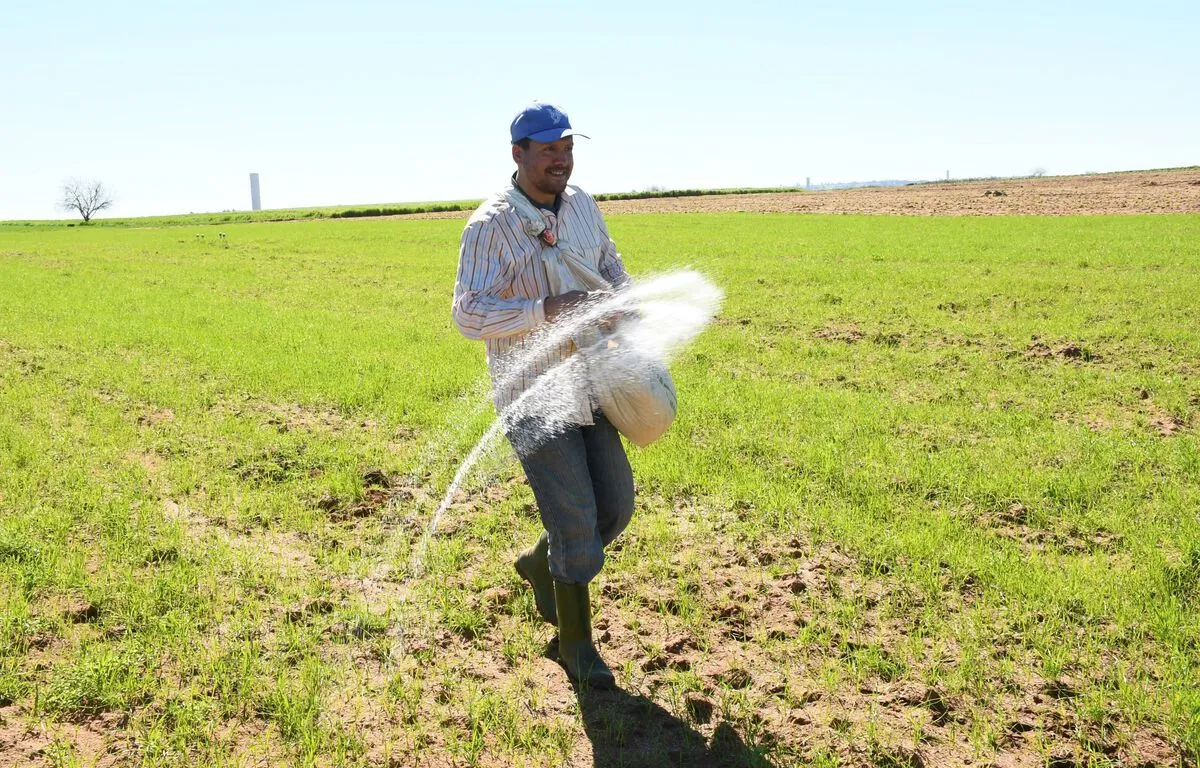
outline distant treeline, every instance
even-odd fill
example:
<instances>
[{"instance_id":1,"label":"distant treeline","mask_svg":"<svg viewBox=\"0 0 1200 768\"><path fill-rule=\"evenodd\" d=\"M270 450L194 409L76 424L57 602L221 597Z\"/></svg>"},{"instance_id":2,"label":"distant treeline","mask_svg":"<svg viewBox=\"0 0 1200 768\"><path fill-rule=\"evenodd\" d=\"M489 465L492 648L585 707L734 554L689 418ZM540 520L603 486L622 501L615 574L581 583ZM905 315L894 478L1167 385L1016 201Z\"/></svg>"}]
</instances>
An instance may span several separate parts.
<instances>
[{"instance_id":1,"label":"distant treeline","mask_svg":"<svg viewBox=\"0 0 1200 768\"><path fill-rule=\"evenodd\" d=\"M387 206L345 209L331 212L325 217L330 218L345 218L368 217L447 212L468 211L472 210L479 205L481 201L464 201L466 202Z\"/></svg>"},{"instance_id":2,"label":"distant treeline","mask_svg":"<svg viewBox=\"0 0 1200 768\"><path fill-rule=\"evenodd\" d=\"M915 180L872 180L868 181L839 182L814 184L804 188L807 191L816 191L837 190L872 187L896 187L924 183L926 182Z\"/></svg>"},{"instance_id":3,"label":"distant treeline","mask_svg":"<svg viewBox=\"0 0 1200 768\"><path fill-rule=\"evenodd\" d=\"M592 195L598 201L630 200L681 197L742 194L785 193L793 193L801 190L796 187L774 187L772 188L732 188L710 189L656 190L637 191L625 193L603 193Z\"/></svg>"},{"instance_id":4,"label":"distant treeline","mask_svg":"<svg viewBox=\"0 0 1200 768\"><path fill-rule=\"evenodd\" d=\"M197 213L129 218L95 218L86 226L115 227L158 227L229 224L236 223L269 222L411 214L447 211L462 211L473 210L481 201L467 201L392 205L361 208L331 207L296 209L277 209L257 211L232 211L209 213ZM47 227L65 227L84 226L81 222L66 220L0 222L0 227L26 226Z\"/></svg>"},{"instance_id":5,"label":"distant treeline","mask_svg":"<svg viewBox=\"0 0 1200 768\"><path fill-rule=\"evenodd\" d=\"M87 226L114 227L156 227L305 220L374 217L449 212L465 212L474 210L483 200L471 200L377 205L358 207L328 207L250 211L233 211L125 218L107 218L93 219ZM740 194L750 194L799 191L793 187L770 188L729 188L715 189L653 190L595 194L594 198L600 201ZM62 220L0 222L0 227L64 227L85 226L78 221Z\"/></svg>"}]
</instances>

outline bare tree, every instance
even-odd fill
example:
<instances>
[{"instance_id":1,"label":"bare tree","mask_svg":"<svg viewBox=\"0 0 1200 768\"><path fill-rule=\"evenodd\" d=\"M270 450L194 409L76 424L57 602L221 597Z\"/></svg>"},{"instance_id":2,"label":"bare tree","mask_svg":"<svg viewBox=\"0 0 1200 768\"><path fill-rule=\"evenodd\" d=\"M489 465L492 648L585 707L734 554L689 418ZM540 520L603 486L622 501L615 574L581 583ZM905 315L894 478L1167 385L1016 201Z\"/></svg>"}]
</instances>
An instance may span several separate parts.
<instances>
[{"instance_id":1,"label":"bare tree","mask_svg":"<svg viewBox=\"0 0 1200 768\"><path fill-rule=\"evenodd\" d=\"M64 211L74 211L82 216L84 223L88 223L94 214L111 206L113 202L111 193L106 190L101 182L95 181L83 181L76 179L64 183L62 189L62 197L59 204Z\"/></svg>"}]
</instances>

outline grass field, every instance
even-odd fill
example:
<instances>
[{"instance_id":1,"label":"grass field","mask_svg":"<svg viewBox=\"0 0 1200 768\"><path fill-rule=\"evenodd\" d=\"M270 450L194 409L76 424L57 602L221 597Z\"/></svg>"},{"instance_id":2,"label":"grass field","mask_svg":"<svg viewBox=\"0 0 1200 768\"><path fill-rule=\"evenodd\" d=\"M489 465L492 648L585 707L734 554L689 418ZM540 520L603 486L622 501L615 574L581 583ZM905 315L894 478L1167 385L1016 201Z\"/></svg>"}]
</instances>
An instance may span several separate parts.
<instances>
[{"instance_id":1,"label":"grass field","mask_svg":"<svg viewBox=\"0 0 1200 768\"><path fill-rule=\"evenodd\" d=\"M639 491L637 515L600 576L597 633L624 692L575 696L510 562L538 531L531 495L510 452L494 454L450 510L419 577L412 570L414 547L458 463L489 422L482 345L459 338L448 316L461 221L318 221L189 228L0 228L0 765L1049 765L1197 765L1200 726L1200 217L916 218L733 215L613 216L609 225L635 277L689 264L710 276L728 295L719 319L673 366L683 410L665 440L632 454Z\"/></svg>"}]
</instances>

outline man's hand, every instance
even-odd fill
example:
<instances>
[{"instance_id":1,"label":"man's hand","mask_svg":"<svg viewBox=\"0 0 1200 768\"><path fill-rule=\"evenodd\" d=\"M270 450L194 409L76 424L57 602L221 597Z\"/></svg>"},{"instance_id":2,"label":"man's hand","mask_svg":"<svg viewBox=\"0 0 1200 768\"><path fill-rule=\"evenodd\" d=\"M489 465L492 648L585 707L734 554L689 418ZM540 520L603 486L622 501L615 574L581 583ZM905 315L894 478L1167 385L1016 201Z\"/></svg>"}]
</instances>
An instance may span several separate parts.
<instances>
[{"instance_id":1,"label":"man's hand","mask_svg":"<svg viewBox=\"0 0 1200 768\"><path fill-rule=\"evenodd\" d=\"M598 322L599 326L608 331L612 331L616 329L619 324L635 321L641 319L641 314L635 309L619 309L607 315Z\"/></svg>"},{"instance_id":2,"label":"man's hand","mask_svg":"<svg viewBox=\"0 0 1200 768\"><path fill-rule=\"evenodd\" d=\"M553 321L560 315L578 306L588 299L589 293L577 290L566 293L545 298L543 304L544 313L547 321Z\"/></svg>"}]
</instances>

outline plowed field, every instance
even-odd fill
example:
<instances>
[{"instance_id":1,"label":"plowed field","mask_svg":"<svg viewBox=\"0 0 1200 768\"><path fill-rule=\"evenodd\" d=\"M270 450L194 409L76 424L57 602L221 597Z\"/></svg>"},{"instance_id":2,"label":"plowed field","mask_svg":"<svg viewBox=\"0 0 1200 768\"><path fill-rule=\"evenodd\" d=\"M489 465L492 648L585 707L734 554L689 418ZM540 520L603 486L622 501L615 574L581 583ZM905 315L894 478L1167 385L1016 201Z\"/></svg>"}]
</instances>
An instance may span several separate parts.
<instances>
[{"instance_id":1,"label":"plowed field","mask_svg":"<svg viewBox=\"0 0 1200 768\"><path fill-rule=\"evenodd\" d=\"M1089 175L935 183L896 187L869 187L828 191L742 194L606 201L599 204L605 214L729 212L775 212L939 216L1146 214L1200 212L1200 167L1179 170L1143 171ZM419 214L417 218L467 218L470 212Z\"/></svg>"},{"instance_id":2,"label":"plowed field","mask_svg":"<svg viewBox=\"0 0 1200 768\"><path fill-rule=\"evenodd\" d=\"M607 214L640 213L720 212L731 211L911 215L1067 215L1200 212L1200 168L1175 171L1153 171L1096 175L938 183L896 187L878 187L810 192L723 195L603 202L600 207Z\"/></svg>"}]
</instances>

